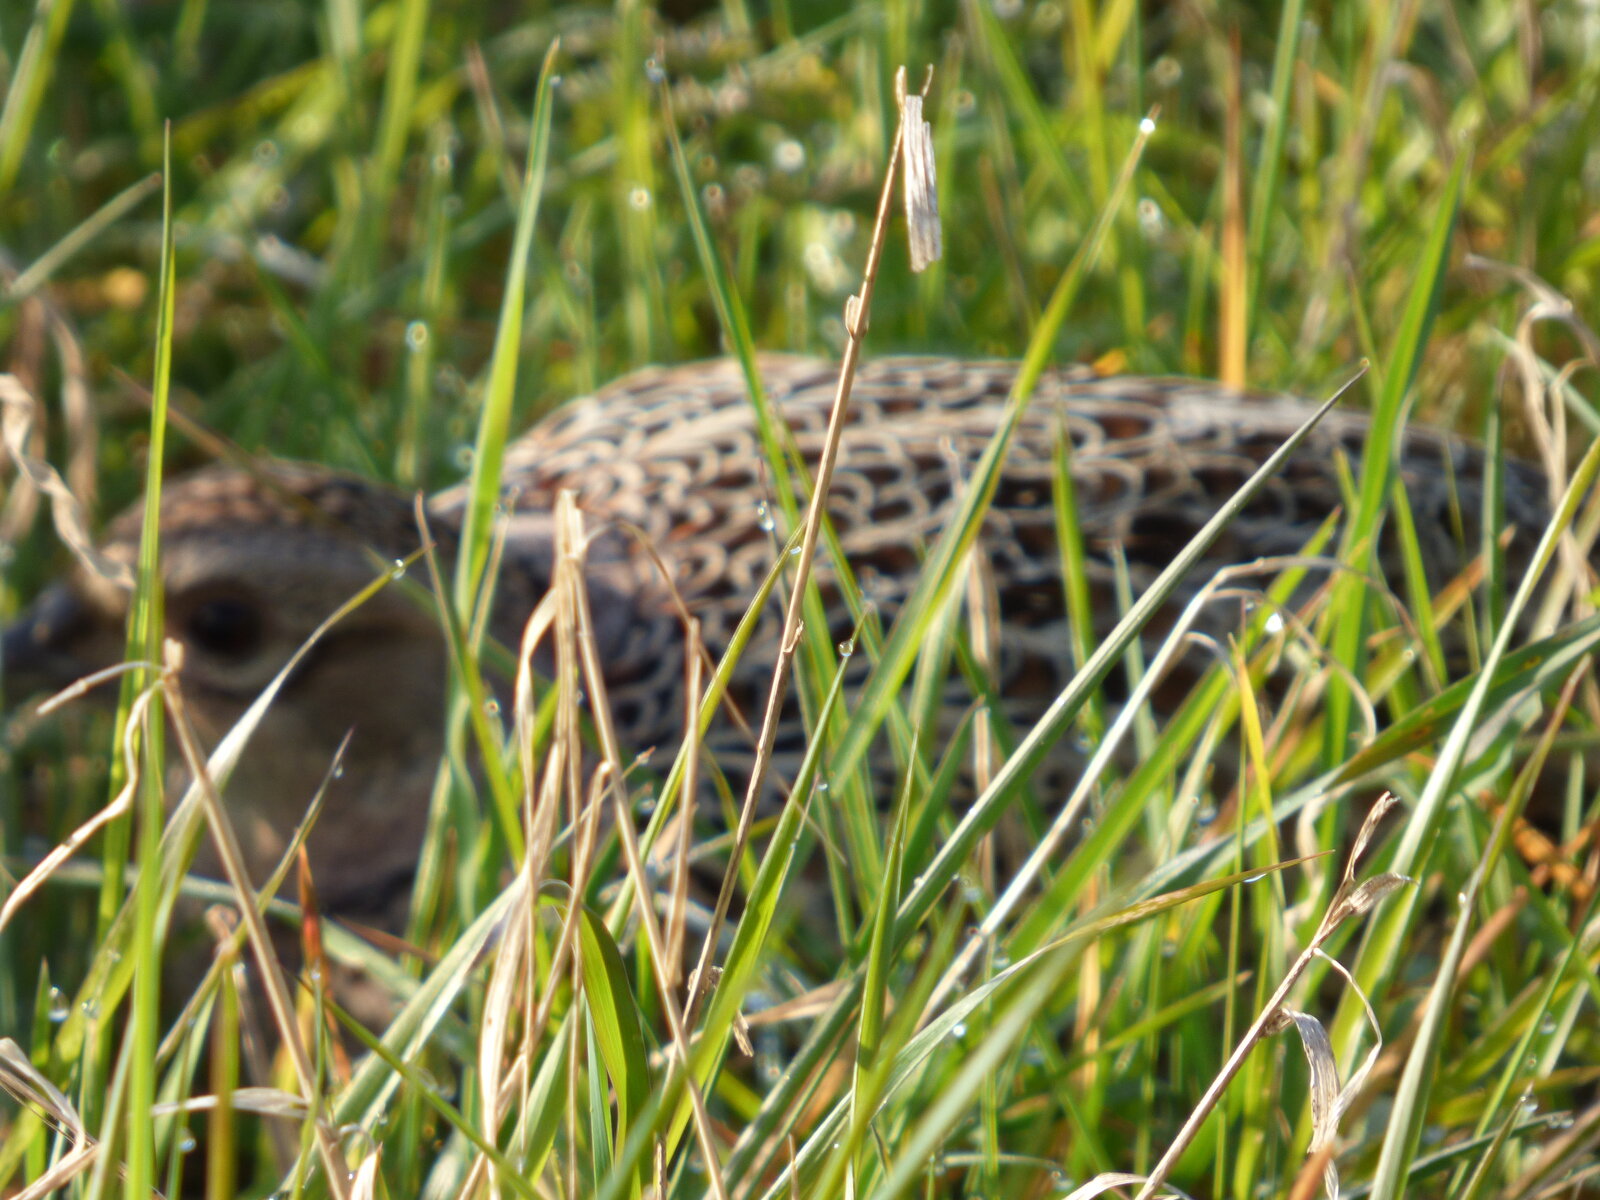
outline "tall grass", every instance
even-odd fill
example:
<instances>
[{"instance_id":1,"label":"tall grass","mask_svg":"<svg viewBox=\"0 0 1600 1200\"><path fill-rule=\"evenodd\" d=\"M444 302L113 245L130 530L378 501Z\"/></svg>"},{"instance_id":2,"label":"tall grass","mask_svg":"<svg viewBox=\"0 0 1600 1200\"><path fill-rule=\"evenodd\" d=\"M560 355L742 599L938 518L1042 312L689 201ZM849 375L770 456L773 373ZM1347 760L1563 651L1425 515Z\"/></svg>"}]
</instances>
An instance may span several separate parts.
<instances>
[{"instance_id":1,"label":"tall grass","mask_svg":"<svg viewBox=\"0 0 1600 1200\"><path fill-rule=\"evenodd\" d=\"M195 838L227 839L228 814L202 786L162 816L164 761L195 754L169 675L128 683L117 723L70 707L46 721L9 703L0 822L5 888L107 803L132 763L147 792L0 929L0 1080L29 1104L0 1103L0 1187L56 1182L72 1195L343 1196L1044 1196L1156 1167L1190 1196L1313 1195L1331 1158L1348 1192L1472 1197L1576 1194L1597 1184L1594 729L1600 704L1588 666L1600 629L1557 538L1594 535L1592 374L1566 367L1594 351L1600 20L1587 5L1296 5L1251 14L1122 3L673 7L519 9L471 4L90 6L54 0L1 25L0 220L8 365L46 404L66 385L92 387L94 424L52 420L38 451L95 463L103 513L206 455L161 418L164 404L255 451L316 459L418 487L472 478L471 521L449 586L454 725L403 953L311 920L332 963L358 963L400 998L387 1028L363 1029L315 971L273 985L265 1018L232 964L276 980L262 920L303 923L272 881L180 882ZM1116 634L1093 641L1066 445L1054 496L1081 672L1036 730L964 725L942 744L924 726L949 671L992 693L976 541L1007 427L901 613L879 614L842 569L859 635L832 646L816 593L794 591L806 627L791 667L814 737L786 806L739 841L703 805L692 746L646 782L611 734L581 586L579 515L553 513L570 554L528 631L558 666L499 715L485 673L500 453L522 424L634 366L732 352L755 381L758 347L840 356L898 117L891 81L930 62L946 259L919 279L892 238L877 275L864 355L913 350L1024 358L1011 421L1047 360L1228 377L1324 399L1369 360L1349 398L1376 416L1339 525L1307 530L1299 557L1233 570L1214 589L1251 597L1233 640L1181 701L1148 701L1173 642L1140 636L1157 595L1128 593ZM1552 444L1551 412L1575 449L1551 454L1557 515L1525 579L1488 545L1478 574L1430 595L1394 445L1404 418L1446 424L1529 456ZM182 888L245 912L196 998L158 996L161 944ZM705 933L662 838L696 802L693 854L735 900L703 1000L677 974ZM8 614L65 563L27 489L12 484L0 516ZM1330 927L1353 829L1383 789L1405 802L1367 847L1360 875L1409 881ZM838 547L778 486L775 567L750 612L792 591L790 546ZM1047 741L1079 736L1088 767L1070 797L1033 796L1029 768ZM1384 1045L1327 1142L1326 1067L1349 1079L1373 1047L1369 1006ZM161 662L152 558L143 563L136 655ZM754 388L774 482L806 473ZM1331 1032L1329 1058L1308 1057L1275 1014L1284 1003ZM715 710L749 624L721 662L703 664L702 725ZM1377 530L1398 531L1406 579L1371 577ZM1038 852L995 866L990 833L1020 830ZM568 830L527 789L567 781ZM150 196L169 118L168 214ZM887 785L866 767L888 740L900 769ZM842 686L854 654L872 667L864 690ZM563 764L604 761L610 775L579 779Z\"/></svg>"}]
</instances>

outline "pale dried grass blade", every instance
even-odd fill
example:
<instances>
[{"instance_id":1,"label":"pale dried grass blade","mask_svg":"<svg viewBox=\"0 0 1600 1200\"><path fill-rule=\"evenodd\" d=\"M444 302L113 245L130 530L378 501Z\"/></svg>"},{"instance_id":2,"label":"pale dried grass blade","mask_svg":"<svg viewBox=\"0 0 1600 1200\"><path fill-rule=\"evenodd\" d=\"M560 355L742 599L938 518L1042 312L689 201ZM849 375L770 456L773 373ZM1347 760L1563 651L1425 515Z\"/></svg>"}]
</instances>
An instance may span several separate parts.
<instances>
[{"instance_id":1,"label":"pale dried grass blade","mask_svg":"<svg viewBox=\"0 0 1600 1200\"><path fill-rule=\"evenodd\" d=\"M109 558L96 548L77 498L50 464L29 454L27 447L34 423L37 402L16 377L9 374L0 374L0 437L22 476L41 492L50 498L52 517L58 535L82 565L95 577L121 590L130 591L134 586L133 572L129 564Z\"/></svg>"},{"instance_id":2,"label":"pale dried grass blade","mask_svg":"<svg viewBox=\"0 0 1600 1200\"><path fill-rule=\"evenodd\" d=\"M665 941L654 910L654 897L639 845L624 785L616 733L612 722L603 671L597 658L587 594L582 577L583 520L573 492L565 489L557 497L557 563L556 580L575 619L583 683L591 698L591 712L610 775L597 771L596 782L609 782L615 808L617 830L628 872L634 880L633 898L649 950L656 984L663 996L670 995ZM711 1119L701 1089L690 1068L687 1026L675 1005L669 1002L661 1006L668 1025L671 1069L682 1073L691 1105L695 1135L704 1162L710 1194L718 1200L727 1200L728 1195ZM583 892L575 892L571 909L577 911Z\"/></svg>"},{"instance_id":3,"label":"pale dried grass blade","mask_svg":"<svg viewBox=\"0 0 1600 1200\"><path fill-rule=\"evenodd\" d=\"M363 1160L355 1175L350 1195L351 1200L376 1200L379 1195L378 1184L378 1169L381 1156L381 1147L374 1147Z\"/></svg>"},{"instance_id":4,"label":"pale dried grass blade","mask_svg":"<svg viewBox=\"0 0 1600 1200\"><path fill-rule=\"evenodd\" d=\"M37 1070L18 1044L10 1038L0 1038L0 1086L21 1104L34 1110L51 1126L64 1135L72 1144L72 1149L30 1185L15 1195L15 1200L39 1200L63 1186L92 1164L100 1145L88 1134L80 1116L65 1095L48 1079Z\"/></svg>"},{"instance_id":5,"label":"pale dried grass blade","mask_svg":"<svg viewBox=\"0 0 1600 1200\"><path fill-rule=\"evenodd\" d=\"M103 827L129 811L140 779L138 741L155 689L151 688L137 696L132 704L124 730L123 747L126 781L112 801L51 850L18 884L0 908L0 931L4 930L22 906L74 854Z\"/></svg>"},{"instance_id":6,"label":"pale dried grass blade","mask_svg":"<svg viewBox=\"0 0 1600 1200\"><path fill-rule=\"evenodd\" d=\"M235 1111L300 1121L305 1119L310 1110L304 1098L281 1089L267 1086L243 1086L235 1088L229 1093L228 1106ZM220 1097L208 1094L190 1097L182 1102L156 1104L151 1109L152 1116L167 1116L215 1111L220 1107Z\"/></svg>"},{"instance_id":7,"label":"pale dried grass blade","mask_svg":"<svg viewBox=\"0 0 1600 1200\"><path fill-rule=\"evenodd\" d=\"M1141 1185L1147 1182L1146 1176L1136 1174L1116 1172L1107 1172L1097 1176L1072 1191L1062 1200L1088 1200L1116 1189ZM1179 1200L1192 1200L1186 1193L1169 1185L1159 1194L1165 1199L1175 1197Z\"/></svg>"},{"instance_id":8,"label":"pale dried grass blade","mask_svg":"<svg viewBox=\"0 0 1600 1200\"><path fill-rule=\"evenodd\" d=\"M1315 952L1344 978L1361 1002L1374 1038L1374 1044L1360 1065L1350 1076L1338 1094L1334 1115L1335 1122L1341 1119L1365 1084L1366 1080L1375 1066L1384 1047L1381 1026L1369 999L1342 963L1319 950Z\"/></svg>"},{"instance_id":9,"label":"pale dried grass blade","mask_svg":"<svg viewBox=\"0 0 1600 1200\"><path fill-rule=\"evenodd\" d=\"M1333 1144L1337 1131L1340 1089L1337 1063L1327 1030L1317 1018L1308 1013L1285 1009L1278 1016L1269 1032L1281 1032L1291 1026L1299 1033L1310 1076L1309 1093L1313 1127L1309 1150L1310 1154L1317 1154ZM1324 1188L1330 1200L1338 1200L1340 1193L1339 1177L1336 1165L1330 1155L1323 1168Z\"/></svg>"},{"instance_id":10,"label":"pale dried grass blade","mask_svg":"<svg viewBox=\"0 0 1600 1200\"><path fill-rule=\"evenodd\" d=\"M942 234L938 205L936 169L931 126L923 117L924 93L905 94L905 72L903 66L896 75L896 85L899 92L904 143L904 198L911 269L918 274L942 257Z\"/></svg>"}]
</instances>

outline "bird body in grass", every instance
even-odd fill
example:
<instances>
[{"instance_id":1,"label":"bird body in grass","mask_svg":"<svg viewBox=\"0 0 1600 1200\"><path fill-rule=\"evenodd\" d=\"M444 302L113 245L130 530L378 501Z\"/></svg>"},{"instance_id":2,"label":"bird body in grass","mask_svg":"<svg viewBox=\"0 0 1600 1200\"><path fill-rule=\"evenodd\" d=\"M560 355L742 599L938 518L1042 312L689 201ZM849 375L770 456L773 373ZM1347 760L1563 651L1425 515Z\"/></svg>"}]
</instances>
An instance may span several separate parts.
<instances>
[{"instance_id":1,"label":"bird body in grass","mask_svg":"<svg viewBox=\"0 0 1600 1200\"><path fill-rule=\"evenodd\" d=\"M683 736L684 607L698 619L707 649L719 656L780 552L779 510L741 370L730 360L642 370L556 412L511 445L505 458L499 576L491 632L509 647L550 581L555 558L553 508L559 490L573 489L590 533L587 575L596 644L618 733L627 748L675 747ZM1073 674L1053 490L1059 441L1067 438L1097 632L1117 619L1120 571L1135 596L1309 414L1306 402L1190 380L1105 377L1074 366L1046 372L1016 430L978 545L1000 632L992 672L1006 718L1026 730ZM387 588L339 624L310 654L266 716L226 793L258 873L277 856L349 731L349 750L310 843L313 869L328 909L359 913L410 878L441 748L447 659L437 615L398 588ZM257 473L215 466L166 485L161 512L166 631L184 644L183 689L204 737L218 740L321 621L376 576L375 565L410 556L421 544L411 497L316 467L269 463ZM922 558L956 511L974 466L995 432L1016 375L1015 363L927 357L866 361L857 377L827 510L853 576L888 626L915 584ZM1364 416L1334 410L1229 528L1185 587L1189 595L1223 565L1298 552L1341 503L1338 457L1358 464L1369 426ZM43 596L4 637L7 686L57 684L120 657L127 594L82 572ZM1479 548L1485 460L1481 448L1441 433L1409 428L1401 440L1402 475L1431 585L1452 579ZM761 361L764 387L808 470L820 457L838 373L831 363L775 356ZM1521 563L1548 517L1544 475L1514 462L1504 477L1511 563ZM775 598L735 671L728 698L756 723L775 658L782 606ZM427 502L430 531L448 558L465 519L466 489L454 488ZM720 717L705 741L708 755L730 773L751 755L750 731ZM853 630L836 565L823 554L815 571L835 639ZM108 528L107 553L133 561L140 515L130 511ZM777 736L780 772L806 741L798 706L792 702ZM965 709L971 694L950 688L946 714ZM1380 564L1398 581L1393 548L1383 547ZM1037 785L1045 800L1059 784L1047 772Z\"/></svg>"}]
</instances>

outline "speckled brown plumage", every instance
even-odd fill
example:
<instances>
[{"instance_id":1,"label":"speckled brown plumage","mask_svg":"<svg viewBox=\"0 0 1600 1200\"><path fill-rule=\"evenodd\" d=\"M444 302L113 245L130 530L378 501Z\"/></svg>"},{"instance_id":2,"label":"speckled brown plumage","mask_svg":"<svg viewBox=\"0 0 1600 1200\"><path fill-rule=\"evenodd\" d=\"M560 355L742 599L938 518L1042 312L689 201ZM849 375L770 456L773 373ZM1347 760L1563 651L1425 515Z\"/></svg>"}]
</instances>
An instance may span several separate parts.
<instances>
[{"instance_id":1,"label":"speckled brown plumage","mask_svg":"<svg viewBox=\"0 0 1600 1200\"><path fill-rule=\"evenodd\" d=\"M632 747L674 746L681 736L682 624L645 542L666 562L713 655L720 652L772 562L783 534L739 368L723 361L641 370L545 419L511 447L505 465L506 546L493 631L510 644L550 577L552 504L559 489L574 488L595 536L589 554L597 637L620 733ZM999 599L999 690L1012 721L1027 726L1071 676L1051 494L1056 438L1067 432L1101 628L1115 619L1115 556L1121 555L1137 592L1308 414L1303 402L1187 380L1097 377L1082 367L1047 372L1018 430L980 543ZM185 684L212 738L228 727L314 625L373 576L375 564L409 553L418 541L407 497L314 468L272 466L270 489L238 471L214 468L168 486L162 507L169 632L189 642ZM265 861L294 823L347 727L356 731L344 777L312 845L325 890L354 904L374 880L403 871L419 837L438 746L444 666L435 620L409 598L386 593L357 613L315 653L278 704L230 790L230 801L252 821L257 861ZM868 360L859 371L829 512L851 568L888 625L914 583L920 559L956 508L964 482L992 435L1015 374L1014 364L938 358ZM1295 552L1340 503L1336 455L1358 464L1368 425L1361 415L1334 411L1215 548L1191 588L1224 564ZM1474 445L1415 428L1403 437L1403 474L1432 583L1443 584L1467 562L1451 516L1453 487L1469 547L1477 548L1483 457ZM8 676L67 646L91 663L117 644L118 599L80 580L6 635ZM765 384L808 468L820 453L837 370L828 362L777 357L762 361ZM1546 519L1545 480L1536 470L1512 463L1505 483L1513 562L1520 562ZM741 661L731 694L750 711L770 678L779 612L776 600L760 636ZM461 520L466 493L458 487L429 502L430 522L448 549ZM816 567L836 638L851 629L832 563ZM749 737L721 721L708 742L721 764L736 771ZM109 529L113 551L130 555L138 518L129 513ZM805 740L796 711L778 741L791 756Z\"/></svg>"}]
</instances>

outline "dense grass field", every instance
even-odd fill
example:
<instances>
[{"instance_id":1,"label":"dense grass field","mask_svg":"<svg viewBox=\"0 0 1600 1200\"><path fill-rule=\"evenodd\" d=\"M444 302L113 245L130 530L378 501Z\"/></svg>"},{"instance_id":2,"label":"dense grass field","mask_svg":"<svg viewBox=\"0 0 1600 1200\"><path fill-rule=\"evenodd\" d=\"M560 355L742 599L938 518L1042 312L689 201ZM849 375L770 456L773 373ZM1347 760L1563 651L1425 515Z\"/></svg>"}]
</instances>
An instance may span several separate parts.
<instances>
[{"instance_id":1,"label":"dense grass field","mask_svg":"<svg viewBox=\"0 0 1600 1200\"><path fill-rule=\"evenodd\" d=\"M1351 461L1345 526L1319 549L1364 563L1361 533L1404 520L1385 447L1399 419L1438 423L1532 458L1559 413L1556 459L1592 479L1600 242L1600 13L1591 3L1140 5L1117 0L621 5L13 0L0 14L0 341L7 369L41 400L39 450L102 522L170 473L210 460L220 437L251 453L311 459L416 489L455 483L494 454L495 413L515 428L635 367L757 348L839 356L897 126L894 69L926 70L945 257L913 276L899 220L890 227L863 355L919 351L1092 362L1107 372L1192 375L1324 398L1369 363L1345 403L1378 413L1371 461ZM316 972L301 977L281 1014L219 969L189 1005L156 987L177 874L160 869L160 789L148 787L0 932L0 1196L42 1181L67 1195L625 1197L1054 1196L1114 1173L1162 1175L1194 1197L1312 1196L1323 1188L1322 1118L1339 1109L1331 1150L1346 1195L1542 1198L1600 1191L1600 964L1592 586L1556 560L1533 588L1490 553L1474 577L1435 596L1390 579L1411 606L1402 624L1347 572L1288 630L1261 605L1186 707L1140 712L1134 744L1084 780L1085 817L1053 858L1016 888L979 843L1016 797L1005 770L974 806L937 770L839 813L849 857L825 853L796 810L765 818L731 866L725 826L702 821L697 872L738 874L721 982L684 1032L635 895L669 890L611 832L575 906L568 853L531 865L515 852L537 832L490 818L493 797L522 794L518 738L463 731L439 802L455 819L425 850L408 951L325 927L326 952L389 980L404 1004L388 1029L342 1028ZM121 785L111 749L138 689L130 677L121 715L79 706L43 719L7 693L0 809L0 898ZM0 610L8 618L69 562L41 501L5 463ZM945 664L965 625L931 607L855 652ZM904 715L893 689L868 706L847 695L815 765ZM1339 909L1356 830L1385 789L1400 799L1355 866L1355 880L1405 876ZM1104 737L1096 658L1049 736ZM147 783L183 754L172 720L136 750ZM1129 626L1110 669L1133 695L1152 647ZM654 781L634 797L646 839L667 828L673 792ZM824 705L838 652L823 639L795 685ZM1592 541L1600 512L1583 486L1553 527ZM928 585L961 603L959 563ZM1247 1050L1220 1096L1208 1091L1238 1047ZM906 838L912 813L937 836Z\"/></svg>"}]
</instances>

